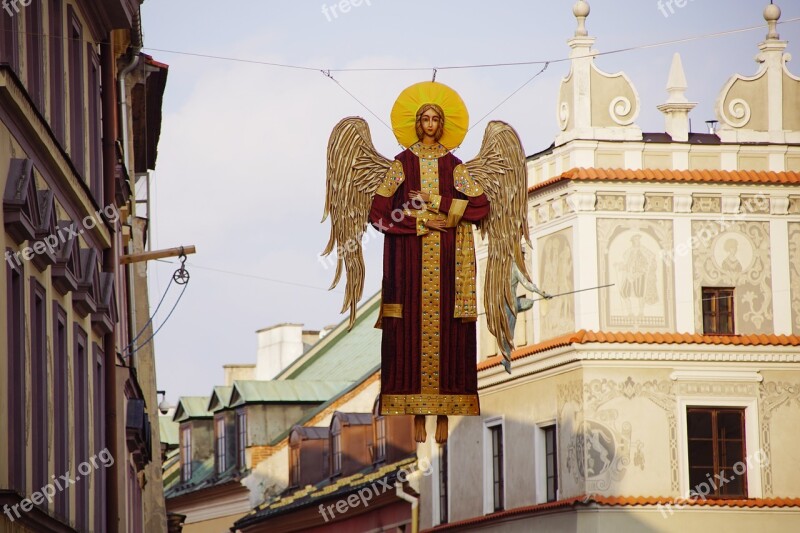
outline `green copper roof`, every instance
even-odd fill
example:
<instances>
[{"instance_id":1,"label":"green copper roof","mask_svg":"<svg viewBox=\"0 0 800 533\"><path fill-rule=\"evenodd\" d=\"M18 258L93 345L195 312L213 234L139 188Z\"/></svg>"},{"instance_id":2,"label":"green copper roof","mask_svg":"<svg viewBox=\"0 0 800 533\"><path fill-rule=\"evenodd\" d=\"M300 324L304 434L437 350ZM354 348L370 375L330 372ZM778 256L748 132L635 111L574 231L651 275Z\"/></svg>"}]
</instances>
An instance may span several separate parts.
<instances>
[{"instance_id":1,"label":"green copper roof","mask_svg":"<svg viewBox=\"0 0 800 533\"><path fill-rule=\"evenodd\" d=\"M355 381L363 377L380 362L381 330L374 327L377 321L380 305L380 294L379 292L358 308L358 317L352 329L347 331L348 317L330 333L314 345L301 357L275 378L279 380L326 380Z\"/></svg>"},{"instance_id":2,"label":"green copper roof","mask_svg":"<svg viewBox=\"0 0 800 533\"><path fill-rule=\"evenodd\" d=\"M209 400L209 396L199 397L193 397L185 396L180 398L173 419L176 422L182 422L189 419L198 418L210 418L214 415L207 410Z\"/></svg>"},{"instance_id":3,"label":"green copper roof","mask_svg":"<svg viewBox=\"0 0 800 533\"><path fill-rule=\"evenodd\" d=\"M230 400L230 407L236 407L248 403L306 402L325 402L353 383L349 381L321 381L293 380L277 381L271 380L269 381L235 381Z\"/></svg>"},{"instance_id":4,"label":"green copper roof","mask_svg":"<svg viewBox=\"0 0 800 533\"><path fill-rule=\"evenodd\" d=\"M160 442L172 446L178 446L179 442L179 424L167 416L159 416Z\"/></svg>"},{"instance_id":5,"label":"green copper roof","mask_svg":"<svg viewBox=\"0 0 800 533\"><path fill-rule=\"evenodd\" d=\"M231 394L233 390L233 386L215 386L207 408L211 412L215 413L220 410L230 407L230 402Z\"/></svg>"}]
</instances>

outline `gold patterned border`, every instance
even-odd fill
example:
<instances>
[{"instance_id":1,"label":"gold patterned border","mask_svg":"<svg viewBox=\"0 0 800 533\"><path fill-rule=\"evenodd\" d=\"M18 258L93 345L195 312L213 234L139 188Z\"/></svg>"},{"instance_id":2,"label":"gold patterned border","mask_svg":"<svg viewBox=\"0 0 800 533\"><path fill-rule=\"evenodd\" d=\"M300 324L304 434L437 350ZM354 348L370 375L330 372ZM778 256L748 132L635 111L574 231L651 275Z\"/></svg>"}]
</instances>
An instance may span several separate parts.
<instances>
[{"instance_id":1,"label":"gold patterned border","mask_svg":"<svg viewBox=\"0 0 800 533\"><path fill-rule=\"evenodd\" d=\"M421 309L422 313L421 322L421 394L438 394L439 390L440 325L440 244L441 236L439 231L433 231L422 236L422 252ZM439 182L438 161L433 159L420 158L421 191L433 194L439 194Z\"/></svg>"},{"instance_id":2,"label":"gold patterned border","mask_svg":"<svg viewBox=\"0 0 800 533\"><path fill-rule=\"evenodd\" d=\"M478 394L458 395L432 394L419 394L399 395L381 394L381 415L391 415L420 414L424 415L443 414L461 416L476 416L480 414L479 399Z\"/></svg>"}]
</instances>

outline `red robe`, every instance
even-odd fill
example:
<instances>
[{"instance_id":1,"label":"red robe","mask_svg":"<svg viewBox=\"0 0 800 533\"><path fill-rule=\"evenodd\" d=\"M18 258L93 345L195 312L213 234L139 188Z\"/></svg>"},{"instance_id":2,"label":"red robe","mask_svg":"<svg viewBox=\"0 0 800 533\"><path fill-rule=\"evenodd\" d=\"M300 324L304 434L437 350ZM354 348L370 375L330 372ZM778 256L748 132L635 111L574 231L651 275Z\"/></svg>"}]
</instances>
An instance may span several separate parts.
<instances>
[{"instance_id":1,"label":"red robe","mask_svg":"<svg viewBox=\"0 0 800 533\"><path fill-rule=\"evenodd\" d=\"M474 244L472 240L472 225L488 215L490 206L480 187L470 180L462 164L454 180L454 171L461 161L441 147L437 157L417 144L395 157L402 166L402 183L391 194L392 180L387 174L388 189L374 197L369 221L385 235L381 315L382 339L381 414L419 414L476 415L480 413L477 390ZM408 193L414 189L441 195L440 203L424 211L414 210ZM443 232L421 228L421 217L436 216L457 224ZM458 314L456 300L466 292L473 303L468 312ZM471 279L459 281L461 289L457 289L456 275L464 273L464 263L470 269Z\"/></svg>"}]
</instances>

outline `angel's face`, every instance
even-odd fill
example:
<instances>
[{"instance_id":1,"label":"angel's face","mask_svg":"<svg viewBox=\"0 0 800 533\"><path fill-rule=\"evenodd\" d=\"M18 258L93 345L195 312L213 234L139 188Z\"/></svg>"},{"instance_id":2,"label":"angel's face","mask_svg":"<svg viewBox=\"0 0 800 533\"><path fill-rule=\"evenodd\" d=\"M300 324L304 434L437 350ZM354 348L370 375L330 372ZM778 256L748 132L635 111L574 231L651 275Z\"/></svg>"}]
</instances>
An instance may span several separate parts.
<instances>
[{"instance_id":1,"label":"angel's face","mask_svg":"<svg viewBox=\"0 0 800 533\"><path fill-rule=\"evenodd\" d=\"M435 140L437 132L440 126L440 118L434 109L427 109L420 117L420 124L425 138L422 140L427 140L431 141Z\"/></svg>"}]
</instances>

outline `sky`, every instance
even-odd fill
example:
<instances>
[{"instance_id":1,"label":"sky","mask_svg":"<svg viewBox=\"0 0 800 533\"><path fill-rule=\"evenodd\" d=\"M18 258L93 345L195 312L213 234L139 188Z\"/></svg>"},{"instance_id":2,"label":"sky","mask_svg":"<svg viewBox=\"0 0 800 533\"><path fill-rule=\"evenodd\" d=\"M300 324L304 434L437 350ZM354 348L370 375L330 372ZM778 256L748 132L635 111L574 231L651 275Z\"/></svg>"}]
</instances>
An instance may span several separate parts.
<instances>
[{"instance_id":1,"label":"sky","mask_svg":"<svg viewBox=\"0 0 800 533\"><path fill-rule=\"evenodd\" d=\"M192 278L167 323L163 323L181 291L174 285L167 290L177 262L149 262L150 308L165 298L152 323L161 328L155 338L158 386L174 405L180 396L205 396L224 381L223 364L256 363L257 330L280 323L303 323L308 330L339 323L344 283L328 292L334 269L319 255L328 241L329 222L320 223L324 203L327 141L333 126L344 117L356 115L367 119L377 150L390 159L402 150L386 124L396 96L410 84L430 80L436 67L554 60L536 79L542 64L495 68L438 69L435 79L458 90L469 110L472 128L456 155L466 161L475 156L488 120L505 120L517 130L528 155L549 147L557 133L556 100L560 82L569 72L567 41L576 29L571 1L377 0L307 1L242 0L234 3L203 0L146 0L142 7L145 52L169 66L158 158L152 186L151 241L153 249L195 244L197 251L186 263ZM757 45L767 34L762 14L766 0L689 0L680 3L654 0L592 0L587 26L598 51L604 52L757 26L757 30L606 55L595 60L605 73L626 72L639 93L642 110L636 122L645 132L664 132L664 117L655 107L667 100L666 84L673 53L680 53L688 82L687 98L699 104L691 114L694 132L706 131L705 120L715 119L714 102L725 83L733 74L755 75ZM372 233L364 246L367 269L364 300L379 290L382 239ZM788 52L800 57L800 21L778 26L782 39L790 40ZM800 17L800 1L781 0L782 21ZM341 68L422 68L422 70L334 72ZM263 62L309 67L305 69L269 67Z\"/></svg>"}]
</instances>

